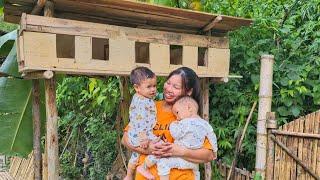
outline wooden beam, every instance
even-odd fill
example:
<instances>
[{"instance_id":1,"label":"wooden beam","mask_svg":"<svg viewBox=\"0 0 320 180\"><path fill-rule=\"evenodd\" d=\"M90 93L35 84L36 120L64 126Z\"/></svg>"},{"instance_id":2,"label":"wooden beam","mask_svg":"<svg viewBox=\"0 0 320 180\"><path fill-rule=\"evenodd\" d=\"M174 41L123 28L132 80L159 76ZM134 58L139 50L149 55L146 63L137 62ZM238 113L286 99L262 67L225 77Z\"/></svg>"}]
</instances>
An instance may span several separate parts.
<instances>
[{"instance_id":1,"label":"wooden beam","mask_svg":"<svg viewBox=\"0 0 320 180\"><path fill-rule=\"evenodd\" d=\"M220 16L215 17L214 20L204 27L202 31L206 32L210 30L215 27L218 23L222 21L223 17L222 19L222 16L218 15Z\"/></svg>"},{"instance_id":2,"label":"wooden beam","mask_svg":"<svg viewBox=\"0 0 320 180\"><path fill-rule=\"evenodd\" d=\"M32 11L31 10L31 14L37 15L40 14L41 11L45 5L47 0L38 0L36 5L34 7Z\"/></svg>"},{"instance_id":3,"label":"wooden beam","mask_svg":"<svg viewBox=\"0 0 320 180\"><path fill-rule=\"evenodd\" d=\"M311 138L320 139L320 134L305 133L295 132L284 131L278 130L272 130L271 132L274 134L278 135L282 135L293 136L305 138Z\"/></svg>"},{"instance_id":4,"label":"wooden beam","mask_svg":"<svg viewBox=\"0 0 320 180\"><path fill-rule=\"evenodd\" d=\"M55 74L51 71L47 71L49 70L45 71L38 71L26 73L22 74L23 79L51 79L54 75Z\"/></svg>"},{"instance_id":5,"label":"wooden beam","mask_svg":"<svg viewBox=\"0 0 320 180\"><path fill-rule=\"evenodd\" d=\"M45 3L44 16L49 17L54 17L54 3L51 1L46 1Z\"/></svg>"},{"instance_id":6,"label":"wooden beam","mask_svg":"<svg viewBox=\"0 0 320 180\"><path fill-rule=\"evenodd\" d=\"M40 110L40 85L39 80L33 80L32 83L33 88L32 91L33 98L32 105L33 125L33 144L34 162L33 160L34 168L34 179L37 180L41 180L42 178L42 162L41 143L41 129Z\"/></svg>"},{"instance_id":7,"label":"wooden beam","mask_svg":"<svg viewBox=\"0 0 320 180\"><path fill-rule=\"evenodd\" d=\"M58 117L56 103L56 91L55 87L56 87L55 79L53 78L51 79L45 80L45 87L46 103L47 125L46 142L47 140L47 151L48 173L48 180L55 180L59 179L59 155L58 142Z\"/></svg>"},{"instance_id":8,"label":"wooden beam","mask_svg":"<svg viewBox=\"0 0 320 180\"><path fill-rule=\"evenodd\" d=\"M320 180L320 176L319 176L314 172L313 171L313 170L306 165L305 164L304 162L295 155L294 154L292 151L281 142L277 139L276 138L274 135L271 135L270 138L278 145L292 158L301 166L303 167L305 171L306 171L313 177L318 180Z\"/></svg>"}]
</instances>

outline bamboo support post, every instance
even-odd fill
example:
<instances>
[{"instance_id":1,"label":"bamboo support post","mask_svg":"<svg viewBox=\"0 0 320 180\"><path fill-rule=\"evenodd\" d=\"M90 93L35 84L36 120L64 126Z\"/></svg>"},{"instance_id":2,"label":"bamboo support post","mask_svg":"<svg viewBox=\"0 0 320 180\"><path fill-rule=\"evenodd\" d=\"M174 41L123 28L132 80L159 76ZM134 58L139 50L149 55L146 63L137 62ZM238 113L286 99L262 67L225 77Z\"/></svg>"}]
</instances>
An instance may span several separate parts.
<instances>
[{"instance_id":1,"label":"bamboo support post","mask_svg":"<svg viewBox=\"0 0 320 180\"><path fill-rule=\"evenodd\" d=\"M202 97L201 104L202 108L201 109L201 114L202 118L208 121L209 121L209 80L206 78L202 78L200 82L201 83ZM209 163L205 163L205 180L211 180L212 172L211 162L207 162Z\"/></svg>"},{"instance_id":2,"label":"bamboo support post","mask_svg":"<svg viewBox=\"0 0 320 180\"><path fill-rule=\"evenodd\" d=\"M309 173L311 176L317 180L320 180L320 177L310 168L306 165L305 164L304 162L291 152L291 150L283 144L283 143L276 139L277 138L273 135L271 135L270 138L278 145L291 157L301 166L303 167L305 171Z\"/></svg>"},{"instance_id":3,"label":"bamboo support post","mask_svg":"<svg viewBox=\"0 0 320 180\"><path fill-rule=\"evenodd\" d=\"M272 55L262 55L261 58L260 82L259 99L259 107L257 125L257 134L256 151L256 155L255 172L261 174L261 175L264 180L265 177L267 148L267 137L266 118L267 112L271 112L272 94L272 88L273 70L274 56Z\"/></svg>"},{"instance_id":4,"label":"bamboo support post","mask_svg":"<svg viewBox=\"0 0 320 180\"><path fill-rule=\"evenodd\" d=\"M34 166L34 179L37 180L41 180L42 178L42 162L41 143L41 129L40 110L40 85L39 80L33 80L32 83L33 88L32 91L33 98L32 105L33 125L33 144L34 162L33 160Z\"/></svg>"},{"instance_id":5,"label":"bamboo support post","mask_svg":"<svg viewBox=\"0 0 320 180\"><path fill-rule=\"evenodd\" d=\"M45 71L41 71L31 72L26 74L22 74L23 79L51 79L54 75L55 74L51 71L47 71L49 70Z\"/></svg>"},{"instance_id":6,"label":"bamboo support post","mask_svg":"<svg viewBox=\"0 0 320 180\"><path fill-rule=\"evenodd\" d=\"M267 156L266 167L267 165L266 174L266 180L273 180L274 178L274 164L275 158L274 160L275 153L275 149L274 151L275 146L273 141L271 140L272 130L277 128L277 123L275 117L275 113L273 112L268 112L267 115L267 124L268 142Z\"/></svg>"},{"instance_id":7,"label":"bamboo support post","mask_svg":"<svg viewBox=\"0 0 320 180\"><path fill-rule=\"evenodd\" d=\"M320 139L320 134L305 133L295 132L284 131L278 130L272 130L271 132L272 134L281 135L293 136L305 138L311 138Z\"/></svg>"}]
</instances>

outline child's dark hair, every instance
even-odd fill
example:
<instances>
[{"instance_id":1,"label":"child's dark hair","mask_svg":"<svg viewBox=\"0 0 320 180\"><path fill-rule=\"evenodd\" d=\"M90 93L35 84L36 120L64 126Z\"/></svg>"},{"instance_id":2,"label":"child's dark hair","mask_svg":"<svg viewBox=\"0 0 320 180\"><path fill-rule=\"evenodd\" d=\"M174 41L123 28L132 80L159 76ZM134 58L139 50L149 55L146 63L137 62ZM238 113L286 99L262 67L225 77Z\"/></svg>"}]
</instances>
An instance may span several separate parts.
<instances>
[{"instance_id":1,"label":"child's dark hair","mask_svg":"<svg viewBox=\"0 0 320 180\"><path fill-rule=\"evenodd\" d=\"M133 69L130 74L130 80L131 84L135 84L139 85L141 82L142 81L150 78L154 78L155 77L155 73L150 70L149 68L145 67L138 67L134 69Z\"/></svg>"}]
</instances>

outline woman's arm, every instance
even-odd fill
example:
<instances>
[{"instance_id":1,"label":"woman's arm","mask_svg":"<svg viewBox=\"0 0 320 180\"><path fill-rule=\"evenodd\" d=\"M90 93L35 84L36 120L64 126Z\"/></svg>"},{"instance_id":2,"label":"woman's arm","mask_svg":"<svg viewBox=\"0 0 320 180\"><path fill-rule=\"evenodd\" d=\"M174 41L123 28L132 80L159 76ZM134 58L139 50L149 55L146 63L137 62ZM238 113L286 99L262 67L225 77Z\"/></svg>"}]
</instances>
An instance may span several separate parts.
<instances>
[{"instance_id":1,"label":"woman's arm","mask_svg":"<svg viewBox=\"0 0 320 180\"><path fill-rule=\"evenodd\" d=\"M160 146L162 147L158 147L156 151L153 151L153 154L160 157L169 157L171 156L180 157L188 161L196 163L204 163L209 162L217 158L216 153L209 149L204 148L198 149L188 149L175 144L165 143Z\"/></svg>"},{"instance_id":2,"label":"woman's arm","mask_svg":"<svg viewBox=\"0 0 320 180\"><path fill-rule=\"evenodd\" d=\"M125 147L140 154L147 154L147 155L152 153L152 152L156 150L157 142L150 141L148 146L149 147L145 149L140 147L135 147L131 145L128 141L128 136L127 132L124 132L121 142Z\"/></svg>"},{"instance_id":3,"label":"woman's arm","mask_svg":"<svg viewBox=\"0 0 320 180\"><path fill-rule=\"evenodd\" d=\"M181 157L186 160L191 162L198 163L204 163L212 161L216 159L217 158L216 153L209 149L208 149L203 148L194 150L188 149L186 149L182 152L182 156Z\"/></svg>"}]
</instances>

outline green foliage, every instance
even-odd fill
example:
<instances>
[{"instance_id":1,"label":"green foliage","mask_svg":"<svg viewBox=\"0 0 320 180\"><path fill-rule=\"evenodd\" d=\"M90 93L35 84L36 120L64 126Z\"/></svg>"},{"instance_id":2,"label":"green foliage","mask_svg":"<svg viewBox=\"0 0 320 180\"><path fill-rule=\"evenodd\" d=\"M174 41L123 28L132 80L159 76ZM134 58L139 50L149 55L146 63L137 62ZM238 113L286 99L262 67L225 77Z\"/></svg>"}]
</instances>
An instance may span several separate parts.
<instances>
[{"instance_id":1,"label":"green foliage","mask_svg":"<svg viewBox=\"0 0 320 180\"><path fill-rule=\"evenodd\" d=\"M59 122L60 151L62 152L65 147L67 147L61 156L61 160L62 168L62 172L64 176L72 179L79 178L80 174L91 179L104 179L105 174L111 167L113 161L116 156L116 143L117 133L114 127L116 113L118 108L119 95L119 79L115 77L110 77L103 80L91 78L77 77L79 78L65 78L63 82L58 86L57 95L58 110L61 118ZM81 160L84 158L86 153L89 154L89 166L86 170Z\"/></svg>"},{"instance_id":2,"label":"green foliage","mask_svg":"<svg viewBox=\"0 0 320 180\"><path fill-rule=\"evenodd\" d=\"M211 99L211 119L219 140L219 145L220 149L219 156L229 162L231 161L233 150L238 132L238 128L244 125L244 121L249 112L254 101L258 99L260 65L259 60L261 54L267 53L275 55L272 111L276 112L279 125L290 121L302 115L315 111L319 109L319 80L320 76L319 65L319 44L320 46L319 31L320 26L319 19L319 1L295 1L291 0L281 1L243 1L222 1L218 2L208 1L204 4L204 9L210 12L220 13L230 15L254 18L254 23L251 27L242 29L228 34L231 40L230 44L231 54L231 73L242 75L243 79L232 80L226 84L221 84L212 86ZM254 169L256 126L257 112L253 115L253 120L248 128L246 138L243 144L243 154L241 154L238 166L243 166L250 170ZM229 2L233 2L231 6Z\"/></svg>"}]
</instances>

